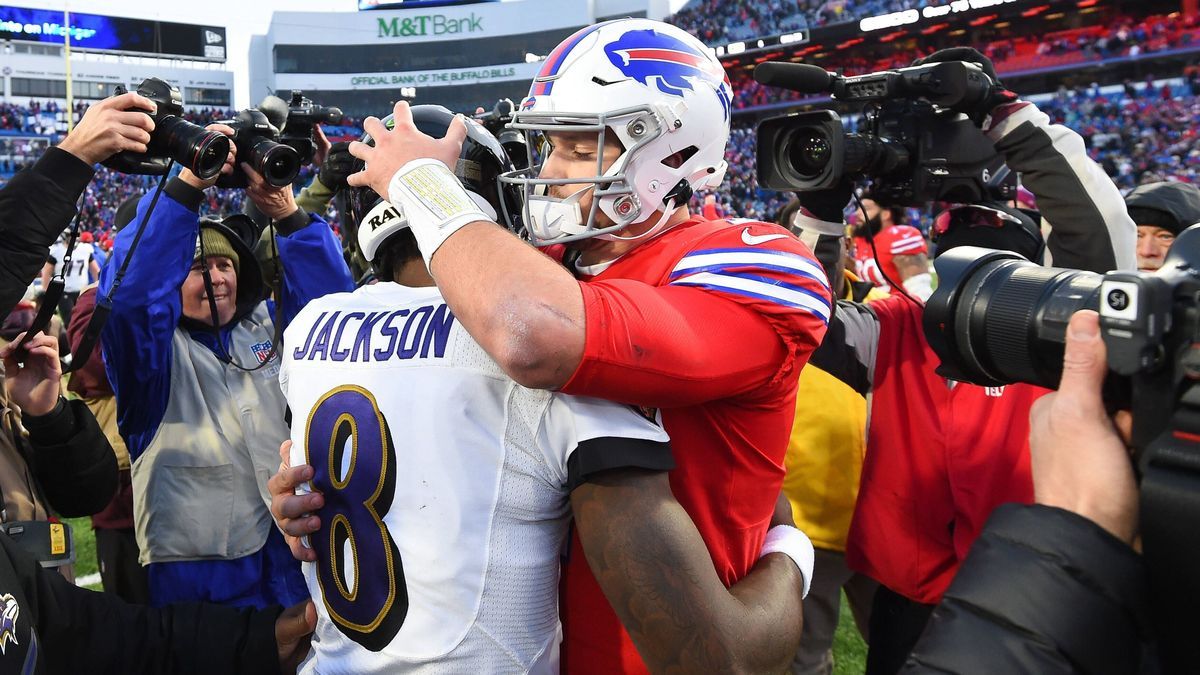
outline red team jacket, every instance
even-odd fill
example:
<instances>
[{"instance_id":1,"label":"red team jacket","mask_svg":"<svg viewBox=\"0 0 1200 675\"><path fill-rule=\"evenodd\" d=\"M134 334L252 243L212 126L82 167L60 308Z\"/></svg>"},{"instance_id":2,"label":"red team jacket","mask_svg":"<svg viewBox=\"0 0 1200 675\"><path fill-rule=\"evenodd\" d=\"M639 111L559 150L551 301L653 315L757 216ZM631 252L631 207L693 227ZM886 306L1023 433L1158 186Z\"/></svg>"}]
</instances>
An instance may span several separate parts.
<instances>
[{"instance_id":1,"label":"red team jacket","mask_svg":"<svg viewBox=\"0 0 1200 675\"><path fill-rule=\"evenodd\" d=\"M635 248L598 275L581 284L585 305L587 334L584 358L562 392L659 409L673 448L677 468L669 475L673 493L695 522L708 547L719 575L727 587L748 573L759 556L784 475L783 461L794 414L797 374L824 335L830 311L830 293L822 269L806 246L781 227L757 222L706 221L696 217ZM578 539L574 537L564 569L562 600L564 635L562 669L564 673L639 673L647 670L590 571Z\"/></svg>"},{"instance_id":2,"label":"red team jacket","mask_svg":"<svg viewBox=\"0 0 1200 675\"><path fill-rule=\"evenodd\" d=\"M1033 493L1029 449L1029 414L1033 401L1049 391L1025 383L992 388L948 381L935 373L939 360L924 338L921 320L923 308L902 297L894 296L868 304L878 322L877 352L874 361L873 394L867 433L867 452L846 552L848 565L906 597L929 605L938 602L993 509L1005 502L1032 503Z\"/></svg>"}]
</instances>

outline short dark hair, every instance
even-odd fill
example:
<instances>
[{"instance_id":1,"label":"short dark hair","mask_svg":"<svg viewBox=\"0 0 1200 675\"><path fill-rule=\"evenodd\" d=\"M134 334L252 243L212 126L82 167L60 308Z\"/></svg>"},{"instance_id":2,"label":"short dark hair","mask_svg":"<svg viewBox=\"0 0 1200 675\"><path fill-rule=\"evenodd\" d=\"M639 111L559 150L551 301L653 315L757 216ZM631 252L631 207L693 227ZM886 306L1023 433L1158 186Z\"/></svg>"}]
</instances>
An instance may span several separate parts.
<instances>
[{"instance_id":1,"label":"short dark hair","mask_svg":"<svg viewBox=\"0 0 1200 675\"><path fill-rule=\"evenodd\" d=\"M421 254L415 238L410 229L404 228L386 239L378 248L373 266L378 277L384 281L393 281L396 275L403 265L415 258L420 258Z\"/></svg>"}]
</instances>

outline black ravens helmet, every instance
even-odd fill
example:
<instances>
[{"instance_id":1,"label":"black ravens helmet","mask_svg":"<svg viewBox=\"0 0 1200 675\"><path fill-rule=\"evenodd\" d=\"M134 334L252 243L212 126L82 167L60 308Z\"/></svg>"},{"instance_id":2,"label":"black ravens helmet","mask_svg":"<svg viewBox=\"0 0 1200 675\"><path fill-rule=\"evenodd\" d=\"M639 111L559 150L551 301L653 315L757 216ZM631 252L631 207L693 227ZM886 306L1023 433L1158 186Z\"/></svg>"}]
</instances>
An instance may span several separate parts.
<instances>
[{"instance_id":1,"label":"black ravens helmet","mask_svg":"<svg viewBox=\"0 0 1200 675\"><path fill-rule=\"evenodd\" d=\"M484 212L493 216L496 222L516 232L522 229L518 221L523 209L521 191L513 186L502 186L498 179L501 174L513 170L513 166L499 141L479 123L466 117L467 133L459 159L453 171ZM347 187L346 204L342 219L344 237L356 241L363 260L373 262L381 244L395 233L407 228L407 222L399 211L368 187ZM422 132L434 138L444 137L455 116L450 110L438 105L418 105L411 108L414 124ZM389 130L394 126L391 115L381 120ZM353 172L361 171L364 165L363 160L355 160ZM366 133L361 141L373 146L373 139Z\"/></svg>"}]
</instances>

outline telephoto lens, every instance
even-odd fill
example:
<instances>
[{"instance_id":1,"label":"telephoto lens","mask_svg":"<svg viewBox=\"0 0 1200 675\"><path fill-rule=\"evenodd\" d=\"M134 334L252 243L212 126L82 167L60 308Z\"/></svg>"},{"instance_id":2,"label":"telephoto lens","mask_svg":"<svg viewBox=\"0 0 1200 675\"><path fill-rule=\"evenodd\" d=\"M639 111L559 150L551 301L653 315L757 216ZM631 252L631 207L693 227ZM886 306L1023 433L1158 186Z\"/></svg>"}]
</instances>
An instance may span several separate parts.
<instances>
[{"instance_id":1,"label":"telephoto lens","mask_svg":"<svg viewBox=\"0 0 1200 675\"><path fill-rule=\"evenodd\" d=\"M937 372L947 378L988 386L1024 382L1055 389L1061 376L1066 327L1072 314L1082 309L1098 310L1103 275L1084 271L1039 266L1011 252L961 246L939 255L935 261L939 287L925 305L923 320L927 340L943 362Z\"/></svg>"},{"instance_id":2,"label":"telephoto lens","mask_svg":"<svg viewBox=\"0 0 1200 675\"><path fill-rule=\"evenodd\" d=\"M155 134L166 153L179 164L186 167L194 174L203 180L211 179L219 174L229 153L230 139L219 132L211 132L180 117L170 116L158 120Z\"/></svg>"}]
</instances>

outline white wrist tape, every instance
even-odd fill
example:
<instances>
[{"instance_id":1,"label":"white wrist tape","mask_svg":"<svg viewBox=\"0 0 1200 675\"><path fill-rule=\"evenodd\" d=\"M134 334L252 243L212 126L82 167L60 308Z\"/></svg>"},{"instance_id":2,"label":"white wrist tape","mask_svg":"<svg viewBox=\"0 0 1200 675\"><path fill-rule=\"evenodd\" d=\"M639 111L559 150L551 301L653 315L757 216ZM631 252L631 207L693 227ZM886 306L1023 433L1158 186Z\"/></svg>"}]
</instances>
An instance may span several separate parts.
<instances>
[{"instance_id":1,"label":"white wrist tape","mask_svg":"<svg viewBox=\"0 0 1200 675\"><path fill-rule=\"evenodd\" d=\"M932 274L928 273L923 273L910 277L903 281L904 288L912 295L924 302L934 293Z\"/></svg>"},{"instance_id":2,"label":"white wrist tape","mask_svg":"<svg viewBox=\"0 0 1200 675\"><path fill-rule=\"evenodd\" d=\"M772 553L782 553L790 557L802 574L803 582L802 598L806 597L810 590L813 572L815 553L813 545L807 536L797 528L785 525L777 525L770 528L766 537L760 558Z\"/></svg>"},{"instance_id":3,"label":"white wrist tape","mask_svg":"<svg viewBox=\"0 0 1200 675\"><path fill-rule=\"evenodd\" d=\"M459 229L472 222L493 220L481 210L449 168L441 162L430 158L423 158L408 162L393 175L388 188L388 200L398 207L405 216L427 266L442 243Z\"/></svg>"}]
</instances>

